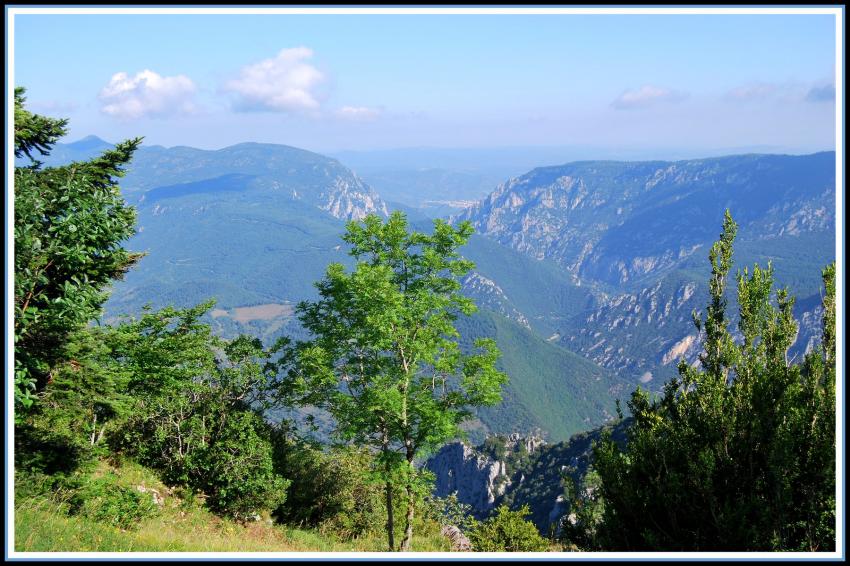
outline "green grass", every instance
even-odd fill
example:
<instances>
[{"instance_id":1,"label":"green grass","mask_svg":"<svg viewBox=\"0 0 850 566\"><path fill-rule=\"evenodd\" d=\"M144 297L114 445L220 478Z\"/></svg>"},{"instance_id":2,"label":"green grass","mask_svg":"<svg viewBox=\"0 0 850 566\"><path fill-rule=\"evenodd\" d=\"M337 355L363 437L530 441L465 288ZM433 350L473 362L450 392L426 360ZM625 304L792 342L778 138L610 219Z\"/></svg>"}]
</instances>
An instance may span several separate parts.
<instances>
[{"instance_id":1,"label":"green grass","mask_svg":"<svg viewBox=\"0 0 850 566\"><path fill-rule=\"evenodd\" d=\"M386 540L378 535L347 541L340 540L331 534L275 524L266 516L259 521L244 524L214 515L199 502L181 498L178 491L172 491L162 484L151 471L132 463L125 463L117 467L101 462L94 472L95 476L113 471L119 475L123 483L155 488L164 498L159 515L140 522L135 529L124 530L77 515L68 515L68 504L58 495L31 495L16 491L14 514L15 528L14 547L17 552L328 552L385 551ZM432 525L419 535L415 531L412 546L413 552L445 552L451 550L448 540L439 535L439 530Z\"/></svg>"}]
</instances>

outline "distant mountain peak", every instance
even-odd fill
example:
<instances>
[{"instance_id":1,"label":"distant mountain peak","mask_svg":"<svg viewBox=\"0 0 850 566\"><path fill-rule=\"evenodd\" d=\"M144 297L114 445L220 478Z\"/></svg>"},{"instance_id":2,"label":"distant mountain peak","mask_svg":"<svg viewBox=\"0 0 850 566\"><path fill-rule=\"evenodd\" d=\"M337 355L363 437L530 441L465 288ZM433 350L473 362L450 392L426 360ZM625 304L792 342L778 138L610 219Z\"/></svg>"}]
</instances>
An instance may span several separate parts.
<instances>
[{"instance_id":1,"label":"distant mountain peak","mask_svg":"<svg viewBox=\"0 0 850 566\"><path fill-rule=\"evenodd\" d=\"M114 145L95 135L89 135L79 140L66 144L68 146L76 150L85 150L110 147Z\"/></svg>"}]
</instances>

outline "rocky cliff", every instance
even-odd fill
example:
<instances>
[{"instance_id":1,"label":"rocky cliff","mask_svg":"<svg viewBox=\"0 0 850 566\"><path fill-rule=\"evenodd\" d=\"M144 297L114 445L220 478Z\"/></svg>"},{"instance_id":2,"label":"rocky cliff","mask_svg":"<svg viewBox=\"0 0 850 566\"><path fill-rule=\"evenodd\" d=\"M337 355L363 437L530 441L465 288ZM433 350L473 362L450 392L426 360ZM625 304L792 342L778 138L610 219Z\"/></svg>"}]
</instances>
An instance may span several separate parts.
<instances>
[{"instance_id":1,"label":"rocky cliff","mask_svg":"<svg viewBox=\"0 0 850 566\"><path fill-rule=\"evenodd\" d=\"M459 502L471 506L472 514L480 519L486 517L493 508L497 500L503 496L516 478L512 478L520 460L515 455L520 454L527 456L535 453L545 444L540 436L513 434L508 437L498 437L501 448L498 455L492 453L492 443L476 447L472 447L462 442L449 443L427 461L426 468L435 474L434 496L443 497L456 493Z\"/></svg>"},{"instance_id":2,"label":"rocky cliff","mask_svg":"<svg viewBox=\"0 0 850 566\"><path fill-rule=\"evenodd\" d=\"M708 251L720 232L724 211L729 208L739 226L730 281L730 318L735 326L734 271L754 263L775 265L775 287L787 286L798 299L795 314L802 327L791 355L801 354L818 341L820 269L835 258L835 152L824 152L810 155L745 155L674 162L625 162L591 161L535 169L500 185L492 193L456 218L471 221L478 231L500 243L543 262L554 262L572 276L574 284L593 293L593 303L580 311L559 313L540 323L535 312L522 313L537 327L547 327L550 339L633 381L656 388L672 375L680 358L694 362L702 344L691 322L693 310L702 311L707 301ZM509 300L500 296L497 311L511 317ZM499 278L493 279L493 288L499 288Z\"/></svg>"},{"instance_id":3,"label":"rocky cliff","mask_svg":"<svg viewBox=\"0 0 850 566\"><path fill-rule=\"evenodd\" d=\"M591 161L535 169L500 185L493 192L457 217L471 221L478 232L539 259L550 258L583 280L620 285L671 270L713 241L720 227L724 210L729 207L744 232L760 239L834 230L835 152L824 152L805 156L747 155L674 162L625 162Z\"/></svg>"}]
</instances>

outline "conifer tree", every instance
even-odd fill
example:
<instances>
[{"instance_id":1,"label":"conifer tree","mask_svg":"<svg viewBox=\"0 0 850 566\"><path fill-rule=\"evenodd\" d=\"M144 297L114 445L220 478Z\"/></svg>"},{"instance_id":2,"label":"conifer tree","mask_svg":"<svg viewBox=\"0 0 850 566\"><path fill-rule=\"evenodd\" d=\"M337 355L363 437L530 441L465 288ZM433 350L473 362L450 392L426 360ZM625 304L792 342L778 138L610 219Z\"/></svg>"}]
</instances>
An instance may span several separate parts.
<instances>
[{"instance_id":1,"label":"conifer tree","mask_svg":"<svg viewBox=\"0 0 850 566\"><path fill-rule=\"evenodd\" d=\"M594 450L604 504L604 515L598 530L602 547L612 550L718 551L769 550L833 551L835 544L835 263L824 269L823 332L820 348L808 354L801 365L789 360L788 351L796 339L798 326L792 314L794 299L785 288L774 291L772 265L737 273L740 340L733 340L726 311L726 280L732 265L733 243L737 227L727 210L722 234L709 253L712 268L709 303L704 321L694 314L696 329L704 332L704 350L696 367L681 359L678 376L666 384L662 397L654 400L638 389L628 403L634 418L624 451L608 438Z\"/></svg>"},{"instance_id":2,"label":"conifer tree","mask_svg":"<svg viewBox=\"0 0 850 566\"><path fill-rule=\"evenodd\" d=\"M66 133L67 120L58 120L33 114L25 109L25 90L18 87L15 91L15 154L17 158L30 160L29 165L15 167L14 184L15 233L14 238L15 273L14 278L15 404L17 413L33 405L36 393L43 389L57 363L67 357L65 350L70 334L98 316L108 294L105 288L111 281L119 277L142 256L123 249L121 243L134 234L135 212L122 198L115 180L123 174L123 169L141 142L140 138L124 141L95 159L59 167L42 167L33 154L47 155L58 139Z\"/></svg>"}]
</instances>

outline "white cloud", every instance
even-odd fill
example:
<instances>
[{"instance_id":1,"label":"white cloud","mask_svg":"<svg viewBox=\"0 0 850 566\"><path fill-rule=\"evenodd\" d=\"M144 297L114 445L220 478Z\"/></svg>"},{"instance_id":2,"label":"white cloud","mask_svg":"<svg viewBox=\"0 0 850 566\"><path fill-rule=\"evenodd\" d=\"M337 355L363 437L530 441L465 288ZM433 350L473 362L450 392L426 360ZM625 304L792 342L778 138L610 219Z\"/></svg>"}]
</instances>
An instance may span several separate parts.
<instances>
[{"instance_id":1,"label":"white cloud","mask_svg":"<svg viewBox=\"0 0 850 566\"><path fill-rule=\"evenodd\" d=\"M337 116L344 119L356 121L368 121L376 119L381 115L382 111L377 108L358 106L344 106L336 111Z\"/></svg>"},{"instance_id":2,"label":"white cloud","mask_svg":"<svg viewBox=\"0 0 850 566\"><path fill-rule=\"evenodd\" d=\"M812 83L797 81L785 81L787 82L775 83L757 82L737 87L727 93L727 98L738 101L750 101L761 102L769 100L773 100L785 103L814 102L824 102L835 101L835 86L831 83Z\"/></svg>"},{"instance_id":3,"label":"white cloud","mask_svg":"<svg viewBox=\"0 0 850 566\"><path fill-rule=\"evenodd\" d=\"M688 97L687 93L682 92L660 87L645 85L638 89L625 91L611 103L612 107L618 109L629 109L647 107L661 103L678 102Z\"/></svg>"},{"instance_id":4,"label":"white cloud","mask_svg":"<svg viewBox=\"0 0 850 566\"><path fill-rule=\"evenodd\" d=\"M153 71L145 69L131 78L126 72L120 72L113 75L110 81L101 91L99 97L103 104L101 110L106 114L120 118L131 119L147 116L164 116L194 111L193 97L196 88L192 80L183 75L164 77Z\"/></svg>"},{"instance_id":5,"label":"white cloud","mask_svg":"<svg viewBox=\"0 0 850 566\"><path fill-rule=\"evenodd\" d=\"M763 83L759 82L741 86L733 89L728 93L728 97L739 100L756 100L769 98L775 95L781 90L779 85L771 83Z\"/></svg>"},{"instance_id":6,"label":"white cloud","mask_svg":"<svg viewBox=\"0 0 850 566\"><path fill-rule=\"evenodd\" d=\"M323 73L305 61L313 57L313 50L304 47L282 49L276 56L242 68L239 77L226 82L223 87L224 91L235 95L234 108L238 110L261 110L283 112L318 110L320 106L314 91L324 78Z\"/></svg>"},{"instance_id":7,"label":"white cloud","mask_svg":"<svg viewBox=\"0 0 850 566\"><path fill-rule=\"evenodd\" d=\"M827 85L812 87L806 94L805 100L809 102L835 102L835 87L832 83Z\"/></svg>"}]
</instances>

